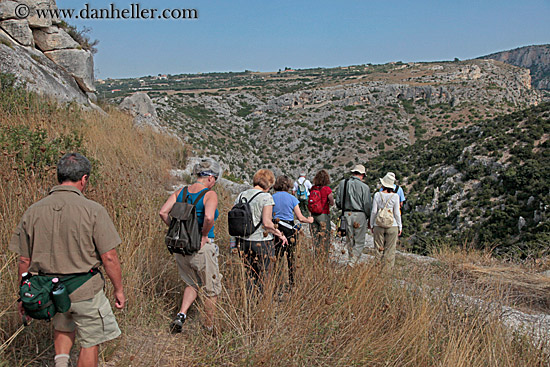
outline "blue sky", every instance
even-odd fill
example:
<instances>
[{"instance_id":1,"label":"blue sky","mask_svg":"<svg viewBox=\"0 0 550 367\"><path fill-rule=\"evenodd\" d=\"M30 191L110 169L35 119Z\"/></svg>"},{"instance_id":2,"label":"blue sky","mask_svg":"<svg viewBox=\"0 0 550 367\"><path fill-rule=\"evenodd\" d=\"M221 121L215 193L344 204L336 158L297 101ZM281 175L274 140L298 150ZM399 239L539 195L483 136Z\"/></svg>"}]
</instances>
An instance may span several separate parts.
<instances>
[{"instance_id":1,"label":"blue sky","mask_svg":"<svg viewBox=\"0 0 550 367\"><path fill-rule=\"evenodd\" d=\"M300 68L340 66L370 63L376 64L394 61L433 61L472 58L495 52L527 45L550 43L550 0L500 1L471 0L357 1L220 0L112 1L57 0L58 7L80 9L88 2L92 8L108 8L112 2L121 10L139 2L141 8L198 9L199 18L194 20L93 20L66 20L72 25L91 28L90 37L100 41L95 59L96 78L136 77L148 75L227 71L274 71L287 67Z\"/></svg>"}]
</instances>

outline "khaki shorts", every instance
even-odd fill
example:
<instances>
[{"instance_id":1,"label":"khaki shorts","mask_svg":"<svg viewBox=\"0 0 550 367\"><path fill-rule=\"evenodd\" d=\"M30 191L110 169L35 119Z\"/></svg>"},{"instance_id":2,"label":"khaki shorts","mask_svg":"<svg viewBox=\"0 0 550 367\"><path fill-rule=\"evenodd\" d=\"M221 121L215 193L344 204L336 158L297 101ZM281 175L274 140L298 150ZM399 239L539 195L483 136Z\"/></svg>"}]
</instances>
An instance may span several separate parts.
<instances>
[{"instance_id":1,"label":"khaki shorts","mask_svg":"<svg viewBox=\"0 0 550 367\"><path fill-rule=\"evenodd\" d=\"M54 329L63 332L72 332L76 330L76 335L80 342L81 347L88 348L113 339L119 336L121 333L111 308L110 304L102 289L91 299L72 303L68 312L64 313L58 313L54 316L53 321Z\"/></svg>"},{"instance_id":2,"label":"khaki shorts","mask_svg":"<svg viewBox=\"0 0 550 367\"><path fill-rule=\"evenodd\" d=\"M218 259L219 251L218 247L212 240L206 243L198 252L192 255L184 256L180 254L174 254L180 276L186 284L193 287L198 290L203 287L206 296L211 297L221 294L221 281L222 277L219 271Z\"/></svg>"}]
</instances>

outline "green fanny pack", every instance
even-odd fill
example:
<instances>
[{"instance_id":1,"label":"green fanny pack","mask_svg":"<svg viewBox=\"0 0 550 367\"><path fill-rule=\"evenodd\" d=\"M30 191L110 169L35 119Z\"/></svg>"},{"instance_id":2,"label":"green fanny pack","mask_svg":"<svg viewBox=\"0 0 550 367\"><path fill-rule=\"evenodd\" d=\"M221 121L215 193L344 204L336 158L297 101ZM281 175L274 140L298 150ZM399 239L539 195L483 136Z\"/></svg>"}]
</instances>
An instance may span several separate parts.
<instances>
[{"instance_id":1,"label":"green fanny pack","mask_svg":"<svg viewBox=\"0 0 550 367\"><path fill-rule=\"evenodd\" d=\"M20 287L19 293L22 304L26 314L32 318L42 320L49 320L57 313L63 313L68 311L71 305L69 295L90 279L96 274L100 273L99 269L95 268L86 273L76 274L62 276L40 275L31 275L23 278ZM54 280L58 279L58 285L54 291Z\"/></svg>"}]
</instances>

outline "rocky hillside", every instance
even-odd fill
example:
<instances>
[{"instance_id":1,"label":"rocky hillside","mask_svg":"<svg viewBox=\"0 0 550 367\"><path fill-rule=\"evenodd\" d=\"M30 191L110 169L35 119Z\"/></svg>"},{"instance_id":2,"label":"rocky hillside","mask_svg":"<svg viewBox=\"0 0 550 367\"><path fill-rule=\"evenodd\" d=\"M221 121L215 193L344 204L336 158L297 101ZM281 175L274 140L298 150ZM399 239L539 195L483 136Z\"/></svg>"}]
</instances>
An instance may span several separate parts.
<instances>
[{"instance_id":1,"label":"rocky hillside","mask_svg":"<svg viewBox=\"0 0 550 367\"><path fill-rule=\"evenodd\" d=\"M86 38L73 27L56 18L39 18L35 9L52 9L56 6L54 0L29 0L19 1L1 0L0 5L0 72L14 75L20 83L24 84L28 90L53 97L62 102L76 101L80 104L95 107L94 102L96 101L94 81L93 62L93 56ZM31 10L29 18L21 19L16 16L16 8L23 3Z\"/></svg>"},{"instance_id":2,"label":"rocky hillside","mask_svg":"<svg viewBox=\"0 0 550 367\"><path fill-rule=\"evenodd\" d=\"M172 127L188 142L196 155L207 154L219 157L224 162L232 176L247 179L258 168L264 166L292 175L304 168L312 172L324 168L335 174L357 162L364 162L385 151L412 144L418 139L439 135L445 131L466 126L475 121L539 103L539 92L531 89L530 71L491 60L456 61L455 62L366 65L329 69L290 70L274 73L224 73L151 77L129 80L109 80L98 90L118 93L115 102L135 90L147 90L156 108L159 118Z\"/></svg>"},{"instance_id":3,"label":"rocky hillside","mask_svg":"<svg viewBox=\"0 0 550 367\"><path fill-rule=\"evenodd\" d=\"M441 242L472 246L494 248L495 253L523 256L537 256L548 255L548 244L550 240L550 126L550 102L537 106L477 123L430 139L418 142L407 148L401 148L383 154L368 163L369 183L373 184L388 171L395 171L408 197L408 209L405 214L404 231L406 236L410 236L410 247L421 252Z\"/></svg>"},{"instance_id":4,"label":"rocky hillside","mask_svg":"<svg viewBox=\"0 0 550 367\"><path fill-rule=\"evenodd\" d=\"M492 59L504 62L513 65L529 69L531 72L533 86L538 89L550 91L550 44L545 45L535 45L517 48L512 50L500 52L481 57L483 59Z\"/></svg>"}]
</instances>

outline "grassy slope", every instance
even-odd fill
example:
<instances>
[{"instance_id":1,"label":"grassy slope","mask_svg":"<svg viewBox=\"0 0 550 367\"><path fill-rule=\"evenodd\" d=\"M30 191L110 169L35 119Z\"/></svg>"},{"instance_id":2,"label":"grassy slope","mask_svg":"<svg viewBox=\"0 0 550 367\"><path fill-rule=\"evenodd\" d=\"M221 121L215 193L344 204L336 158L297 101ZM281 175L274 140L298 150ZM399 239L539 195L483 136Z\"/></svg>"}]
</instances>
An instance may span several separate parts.
<instances>
[{"instance_id":1,"label":"grassy slope","mask_svg":"<svg viewBox=\"0 0 550 367\"><path fill-rule=\"evenodd\" d=\"M176 149L171 138L148 131L134 129L129 117L112 110L107 116L83 112L71 105L65 108L4 89L0 101L12 100L0 105L0 124L4 134L0 159L0 238L1 300L0 343L4 342L19 329L19 324L14 310L16 257L7 251L7 243L22 213L30 204L44 196L54 183L54 164L63 149L78 149L94 159L98 167L87 195L107 208L123 240L119 249L128 301L127 310L116 313L124 336L102 348L102 358L111 366L252 365L300 366L304 365L465 366L542 365L547 357L523 337L504 330L496 319L487 316L480 310L450 303L447 295L452 286L451 281L441 280L436 284L443 292L430 295L403 286L391 276L380 275L375 267L339 268L313 258L306 240L300 243L298 253L298 282L293 294L255 299L244 294L242 270L239 260L227 253L226 213L230 204L230 196L219 187L221 215L217 227L218 242L221 248L220 266L224 278L215 336L208 335L199 327L201 306L193 307L184 335L172 336L167 333L167 326L181 297L182 285L177 276L174 263L163 246L164 227L156 214L167 195L167 168L180 165L183 154ZM52 361L51 326L42 322L35 322L2 351L0 366L45 366ZM404 276L420 285L433 280L430 267L409 265L408 269L398 268L395 276ZM16 135L9 133L24 125L30 129ZM29 138L42 128L42 138ZM68 136L82 137L66 141Z\"/></svg>"}]
</instances>

